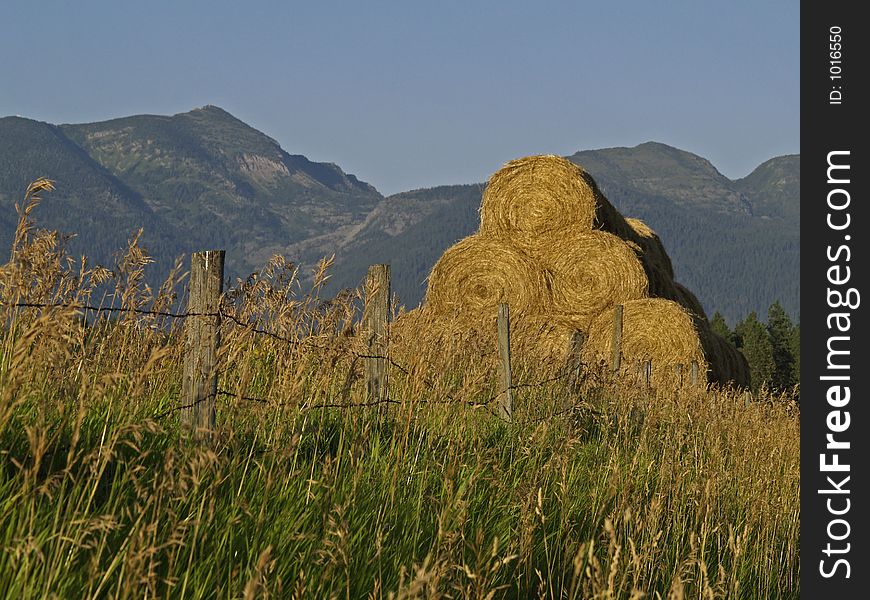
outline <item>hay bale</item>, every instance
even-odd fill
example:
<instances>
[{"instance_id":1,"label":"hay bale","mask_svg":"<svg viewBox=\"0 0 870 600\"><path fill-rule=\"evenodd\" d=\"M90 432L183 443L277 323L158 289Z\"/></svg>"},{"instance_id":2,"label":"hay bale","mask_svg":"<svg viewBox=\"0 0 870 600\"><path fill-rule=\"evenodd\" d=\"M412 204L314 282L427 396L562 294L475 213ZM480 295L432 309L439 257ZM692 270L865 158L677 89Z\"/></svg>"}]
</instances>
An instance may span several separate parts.
<instances>
[{"instance_id":1,"label":"hay bale","mask_svg":"<svg viewBox=\"0 0 870 600\"><path fill-rule=\"evenodd\" d=\"M678 282L674 282L673 285L675 290L676 296L674 300L681 304L685 308L705 321L708 321L707 316L698 298L687 288Z\"/></svg>"},{"instance_id":2,"label":"hay bale","mask_svg":"<svg viewBox=\"0 0 870 600\"><path fill-rule=\"evenodd\" d=\"M570 351L574 335L578 330L572 323L540 315L534 315L521 317L511 324L512 334L512 353L527 362L532 361L552 369L558 369L563 367Z\"/></svg>"},{"instance_id":3,"label":"hay bale","mask_svg":"<svg viewBox=\"0 0 870 600\"><path fill-rule=\"evenodd\" d=\"M720 352L726 361L729 369L727 376L720 383L723 385L731 384L740 387L749 387L751 384L751 372L747 361L743 354L732 344L720 336L716 336L719 340Z\"/></svg>"},{"instance_id":4,"label":"hay bale","mask_svg":"<svg viewBox=\"0 0 870 600\"><path fill-rule=\"evenodd\" d=\"M574 227L548 231L522 244L528 253L539 261L552 275L552 314L559 321L584 331L597 315L617 304L647 296L649 284L644 268L635 251L617 236L603 231L584 231Z\"/></svg>"},{"instance_id":5,"label":"hay bale","mask_svg":"<svg viewBox=\"0 0 870 600\"><path fill-rule=\"evenodd\" d=\"M748 386L750 382L748 364L742 354L727 340L714 332L707 321L699 316L693 315L696 328L699 332L701 341L709 366L708 379L710 383L714 383L724 386L732 385L742 387Z\"/></svg>"},{"instance_id":6,"label":"hay bale","mask_svg":"<svg viewBox=\"0 0 870 600\"><path fill-rule=\"evenodd\" d=\"M470 318L495 315L499 302L507 302L515 313L548 311L552 303L551 276L539 263L522 251L503 240L476 235L472 235L462 240L444 252L429 276L425 304L436 313L466 314Z\"/></svg>"},{"instance_id":7,"label":"hay bale","mask_svg":"<svg viewBox=\"0 0 870 600\"><path fill-rule=\"evenodd\" d=\"M564 158L552 154L520 158L509 162L491 176L485 189L480 209L481 220L480 233L490 236L508 236L514 239L525 237L530 238L547 231L571 227L581 230L597 229L607 231L625 239L631 239L635 234L624 218L602 193L592 176L581 167Z\"/></svg>"},{"instance_id":8,"label":"hay bale","mask_svg":"<svg viewBox=\"0 0 870 600\"><path fill-rule=\"evenodd\" d=\"M622 376L634 378L636 366L648 360L652 362L652 385L659 389L674 389L680 385L675 370L676 364L690 365L692 361L698 361L700 374L706 374L708 367L699 332L691 315L675 302L658 298L650 298L624 302L622 345ZM614 309L609 309L597 317L591 324L583 351L584 363L592 365L604 361L609 364L612 353L612 340Z\"/></svg>"},{"instance_id":9,"label":"hay bale","mask_svg":"<svg viewBox=\"0 0 870 600\"><path fill-rule=\"evenodd\" d=\"M652 263L658 266L669 278L674 279L674 273L672 263L659 237L654 230L641 220L636 218L626 218L625 221L630 228L632 232L630 239L640 245L644 253Z\"/></svg>"},{"instance_id":10,"label":"hay bale","mask_svg":"<svg viewBox=\"0 0 870 600\"><path fill-rule=\"evenodd\" d=\"M536 233L568 226L573 226L583 230L592 229L596 211L596 193L584 170L566 159L553 155L527 156L510 161L491 176L484 191L480 209L481 219L480 232L490 236L500 236L522 234L531 235Z\"/></svg>"},{"instance_id":11,"label":"hay bale","mask_svg":"<svg viewBox=\"0 0 870 600\"><path fill-rule=\"evenodd\" d=\"M632 241L624 242L633 250L640 261L648 281L648 296L653 297L664 298L669 300L678 301L678 294L673 280L661 266L652 260L644 251L639 244Z\"/></svg>"},{"instance_id":12,"label":"hay bale","mask_svg":"<svg viewBox=\"0 0 870 600\"><path fill-rule=\"evenodd\" d=\"M402 364L410 364L422 357L428 365L450 365L454 368L461 364L472 364L480 367L482 362L494 362L497 356L497 325L495 316L471 318L466 314L439 313L426 306L400 314L391 325L391 354ZM512 361L515 365L533 365L538 368L558 369L564 366L575 330L568 325L537 315L516 314L511 316L511 339Z\"/></svg>"},{"instance_id":13,"label":"hay bale","mask_svg":"<svg viewBox=\"0 0 870 600\"><path fill-rule=\"evenodd\" d=\"M580 166L562 157L553 155L539 155L526 157L510 161L490 177L484 192L480 209L481 221L480 232L486 236L507 237L513 239L530 238L547 231L571 227L581 230L602 230L642 246L659 244L650 251L662 264L662 268L672 277L672 267L658 237L644 224L639 233L608 200L590 174Z\"/></svg>"}]
</instances>

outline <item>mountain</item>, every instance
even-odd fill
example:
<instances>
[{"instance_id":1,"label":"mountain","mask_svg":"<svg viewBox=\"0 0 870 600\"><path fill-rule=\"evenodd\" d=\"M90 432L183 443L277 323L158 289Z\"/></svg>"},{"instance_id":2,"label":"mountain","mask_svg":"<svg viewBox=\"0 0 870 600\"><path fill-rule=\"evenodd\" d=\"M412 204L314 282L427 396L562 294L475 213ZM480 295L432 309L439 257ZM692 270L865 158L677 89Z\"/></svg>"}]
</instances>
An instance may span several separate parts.
<instances>
[{"instance_id":1,"label":"mountain","mask_svg":"<svg viewBox=\"0 0 870 600\"><path fill-rule=\"evenodd\" d=\"M34 216L39 225L78 234L69 247L105 263L139 227L145 227L144 243L160 264L153 276L157 281L179 254L211 248L226 248L228 277L244 276L264 264L275 252L308 266L321 256L338 253L327 292L358 285L370 263L391 262L394 289L404 304L413 306L423 297L427 272L446 248L477 229L483 184L446 186L405 192L384 198L372 186L332 165L289 154L275 141L216 106L208 106L172 116L140 115L87 124L55 125L18 117L0 118L0 248L9 247L16 220L15 207L28 183L41 175L57 181L57 191L46 196ZM662 144L650 142L635 147L581 151L568 158L590 171L612 202L626 215L641 218L658 232L674 263L677 279L697 293L708 312L719 310L732 322L754 309L764 316L768 305L778 298L789 313L799 316L799 155L770 159L745 178L730 181L703 157Z\"/></svg>"},{"instance_id":2,"label":"mountain","mask_svg":"<svg viewBox=\"0 0 870 600\"><path fill-rule=\"evenodd\" d=\"M788 155L770 159L757 168L748 176L735 182L736 188L746 195L752 198L756 215L771 218L784 218L799 223L800 215L800 204L798 200L800 196L800 155Z\"/></svg>"},{"instance_id":3,"label":"mountain","mask_svg":"<svg viewBox=\"0 0 870 600\"><path fill-rule=\"evenodd\" d=\"M169 253L177 252L176 241L179 232L173 227L160 221L139 195L97 162L85 151L67 138L57 126L16 117L0 118L0 248L6 249L10 247L17 220L14 205L19 203L28 184L39 176L45 175L56 181L58 191L45 196L43 205L37 208L34 215L40 226L78 234L79 238L88 240L87 252L107 256L123 247L132 232L143 226L150 232L151 247Z\"/></svg>"},{"instance_id":4,"label":"mountain","mask_svg":"<svg viewBox=\"0 0 870 600\"><path fill-rule=\"evenodd\" d=\"M4 216L2 243L10 238L9 221L14 219L13 203L19 200L27 181L43 174L57 181L57 190L35 214L38 224L80 234L74 249L96 254L101 261L109 258L102 245L117 249L138 227L145 227L144 245L166 263L176 255L209 248L226 248L228 270L235 275L250 272L265 263L272 254L285 252L293 244L355 226L384 199L375 189L332 164L313 162L302 156L288 154L273 140L217 107L209 106L173 116L140 115L96 123L56 126L20 118L0 119L0 211Z\"/></svg>"}]
</instances>

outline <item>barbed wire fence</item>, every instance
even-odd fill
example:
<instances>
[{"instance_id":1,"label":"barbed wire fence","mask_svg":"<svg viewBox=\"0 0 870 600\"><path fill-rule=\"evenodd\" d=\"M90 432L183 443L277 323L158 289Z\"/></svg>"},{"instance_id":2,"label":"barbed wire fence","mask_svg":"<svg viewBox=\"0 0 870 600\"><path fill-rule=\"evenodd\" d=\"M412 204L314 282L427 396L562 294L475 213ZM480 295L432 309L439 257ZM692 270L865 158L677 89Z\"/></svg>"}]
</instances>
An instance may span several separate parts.
<instances>
[{"instance_id":1,"label":"barbed wire fence","mask_svg":"<svg viewBox=\"0 0 870 600\"><path fill-rule=\"evenodd\" d=\"M583 340L581 335L572 341L568 359L558 370L557 374L537 381L513 383L510 347L509 306L500 304L498 318L499 382L497 392L482 400L470 400L455 397L424 375L419 380L427 387L440 393L441 398L404 400L389 397L388 366L410 378L414 370L399 363L390 355L388 330L390 293L389 269L388 265L372 265L366 280L366 296L361 330L367 350L363 352L343 347L339 352L365 363L366 400L353 402L326 401L317 403L289 402L273 398L243 394L218 387L218 377L223 374L217 368L217 351L220 344L220 326L227 323L258 336L264 336L289 346L332 351L340 350L334 346L324 346L309 338L292 337L258 326L225 309L222 303L223 289L223 250L193 253L191 260L190 292L187 311L157 310L134 307L99 306L87 303L76 303L20 301L2 304L10 308L49 309L67 309L85 312L150 316L179 320L195 319L185 330L186 337L181 399L179 404L154 415L157 421L180 412L185 425L197 435L207 435L215 426L215 401L219 396L276 407L290 407L299 410L373 408L385 408L391 405L459 405L481 410L514 425L528 425L568 415L584 405L582 398L548 415L518 421L513 414L514 392L563 382L576 391L584 378L601 378L594 370L588 370L579 358ZM617 321L614 328L612 372L618 371L621 353L622 323ZM651 364L647 361L637 369L648 389L650 385ZM698 365L695 361L690 366L690 385L698 385Z\"/></svg>"}]
</instances>

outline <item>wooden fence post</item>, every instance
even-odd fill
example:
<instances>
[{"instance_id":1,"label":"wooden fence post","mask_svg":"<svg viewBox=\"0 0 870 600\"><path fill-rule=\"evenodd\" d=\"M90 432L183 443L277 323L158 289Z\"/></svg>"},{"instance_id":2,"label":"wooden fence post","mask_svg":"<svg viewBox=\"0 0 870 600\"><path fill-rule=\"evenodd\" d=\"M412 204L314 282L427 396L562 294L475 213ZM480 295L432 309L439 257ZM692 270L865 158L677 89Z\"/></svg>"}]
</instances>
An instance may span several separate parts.
<instances>
[{"instance_id":1,"label":"wooden fence post","mask_svg":"<svg viewBox=\"0 0 870 600\"><path fill-rule=\"evenodd\" d=\"M621 350L623 327L623 304L615 306L614 313L611 366L614 373L620 371L621 359Z\"/></svg>"},{"instance_id":2,"label":"wooden fence post","mask_svg":"<svg viewBox=\"0 0 870 600\"><path fill-rule=\"evenodd\" d=\"M582 349L585 342L585 334L580 330L573 332L570 342L568 360L566 366L568 370L568 385L573 391L577 391L582 380L583 374Z\"/></svg>"},{"instance_id":3,"label":"wooden fence post","mask_svg":"<svg viewBox=\"0 0 870 600\"><path fill-rule=\"evenodd\" d=\"M691 369L690 380L692 386L697 386L699 378L699 366L697 361L693 360L691 363Z\"/></svg>"},{"instance_id":4,"label":"wooden fence post","mask_svg":"<svg viewBox=\"0 0 870 600\"><path fill-rule=\"evenodd\" d=\"M651 360L645 360L642 364L644 382L646 390L649 390L651 386L651 378L652 364Z\"/></svg>"},{"instance_id":5,"label":"wooden fence post","mask_svg":"<svg viewBox=\"0 0 870 600\"><path fill-rule=\"evenodd\" d=\"M504 392L500 395L499 410L500 417L507 422L512 422L513 404L513 397L510 350L510 320L508 303L499 303L497 322L500 362L501 384Z\"/></svg>"},{"instance_id":6,"label":"wooden fence post","mask_svg":"<svg viewBox=\"0 0 870 600\"><path fill-rule=\"evenodd\" d=\"M376 264L370 266L367 275L365 309L363 320L369 358L365 359L365 376L367 393L370 401L385 402L388 398L388 379L387 366L389 305L391 293L390 264Z\"/></svg>"},{"instance_id":7,"label":"wooden fence post","mask_svg":"<svg viewBox=\"0 0 870 600\"><path fill-rule=\"evenodd\" d=\"M187 313L191 314L184 324L186 335L182 387L182 419L186 428L197 438L207 438L215 428L215 400L217 392L217 353L220 340L220 303L223 283L225 251L220 250L192 253Z\"/></svg>"}]
</instances>

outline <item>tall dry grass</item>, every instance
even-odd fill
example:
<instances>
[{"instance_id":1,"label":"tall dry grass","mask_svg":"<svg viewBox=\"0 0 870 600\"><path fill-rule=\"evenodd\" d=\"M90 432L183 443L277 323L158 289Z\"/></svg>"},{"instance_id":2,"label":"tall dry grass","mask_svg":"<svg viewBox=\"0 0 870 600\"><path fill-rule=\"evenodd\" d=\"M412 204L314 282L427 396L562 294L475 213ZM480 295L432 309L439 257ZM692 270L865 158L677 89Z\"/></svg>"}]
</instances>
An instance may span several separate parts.
<instances>
[{"instance_id":1,"label":"tall dry grass","mask_svg":"<svg viewBox=\"0 0 870 600\"><path fill-rule=\"evenodd\" d=\"M221 347L217 434L211 446L193 445L179 429L178 415L183 339L180 321L139 311L169 311L184 305L184 272L180 264L163 287L149 288L145 274L151 259L134 238L110 270L67 255L59 235L38 230L29 219L33 205L50 184L41 182L28 191L9 262L0 269L0 298L4 324L0 367L0 596L22 598L286 597L291 598L787 598L799 596L799 413L789 398L761 396L747 404L732 390L685 389L668 396L590 376L579 392L558 381L516 389L516 425L503 424L490 411L495 390L495 355L471 341L451 347L447 358L427 346L391 372L391 408L386 420L374 409L317 407L365 402L356 332L361 298L354 291L334 300L318 297L330 264L323 262L313 290L300 290L296 267L279 258L226 293ZM550 379L529 361L516 377L523 383ZM88 305L128 309L103 315L57 305ZM48 304L42 309L14 304Z\"/></svg>"}]
</instances>

